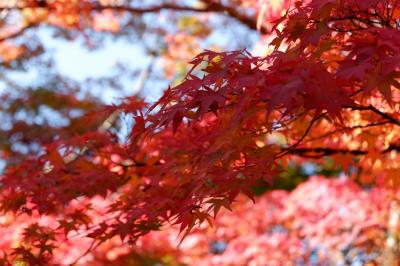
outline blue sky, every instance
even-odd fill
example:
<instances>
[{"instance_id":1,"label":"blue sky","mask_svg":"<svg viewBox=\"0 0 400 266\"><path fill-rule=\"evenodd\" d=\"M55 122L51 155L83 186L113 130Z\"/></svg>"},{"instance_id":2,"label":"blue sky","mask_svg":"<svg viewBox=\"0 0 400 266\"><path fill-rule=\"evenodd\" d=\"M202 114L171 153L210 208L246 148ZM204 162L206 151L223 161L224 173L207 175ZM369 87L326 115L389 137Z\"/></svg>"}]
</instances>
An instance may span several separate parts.
<instances>
[{"instance_id":1,"label":"blue sky","mask_svg":"<svg viewBox=\"0 0 400 266\"><path fill-rule=\"evenodd\" d=\"M114 74L118 64L126 65L131 69L143 69L148 65L150 60L146 55L141 44L129 43L125 40L108 39L101 48L91 50L84 45L80 39L70 42L66 42L52 37L50 33L46 31L41 31L40 38L46 47L46 50L51 50L58 70L60 74L70 77L75 80L80 81L90 78L97 78L107 76ZM118 100L118 98L135 94L134 89L137 80L126 72L126 76L119 76L120 80L127 89L123 95L115 94L115 91L105 89L102 94L103 100L107 103L111 103ZM161 92L159 88L158 91L150 93L150 97L153 101Z\"/></svg>"},{"instance_id":2,"label":"blue sky","mask_svg":"<svg viewBox=\"0 0 400 266\"><path fill-rule=\"evenodd\" d=\"M47 32L42 31L40 37L47 48L53 50L57 66L62 74L64 74L78 80L83 80L89 77L97 77L107 75L115 66L117 62L125 63L135 67L143 66L147 61L143 54L143 49L141 49L139 45L129 44L124 41L118 40L108 40L102 48L90 51L81 44L83 43L79 40L68 42L54 38Z\"/></svg>"}]
</instances>

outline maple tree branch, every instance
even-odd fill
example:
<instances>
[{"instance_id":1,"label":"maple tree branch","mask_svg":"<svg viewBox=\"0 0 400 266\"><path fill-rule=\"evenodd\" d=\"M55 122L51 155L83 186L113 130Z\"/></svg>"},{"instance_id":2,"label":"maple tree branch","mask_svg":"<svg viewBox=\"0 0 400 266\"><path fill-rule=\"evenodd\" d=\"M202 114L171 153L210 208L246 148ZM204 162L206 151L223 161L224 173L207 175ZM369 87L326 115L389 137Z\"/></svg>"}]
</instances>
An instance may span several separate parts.
<instances>
[{"instance_id":1,"label":"maple tree branch","mask_svg":"<svg viewBox=\"0 0 400 266\"><path fill-rule=\"evenodd\" d=\"M257 30L264 34L268 33L268 31L264 26L258 27L256 19L252 18L241 13L235 8L230 7L213 1L208 0L204 0L202 1L208 5L209 6L207 6L210 11L216 11L223 12L227 14L231 17L236 19L249 28L255 30Z\"/></svg>"},{"instance_id":2,"label":"maple tree branch","mask_svg":"<svg viewBox=\"0 0 400 266\"><path fill-rule=\"evenodd\" d=\"M319 136L312 138L309 139L305 142L310 142L321 139L325 138L334 134L337 133L345 131L349 131L357 129L362 129L384 125L389 123L389 121L381 121L383 122L369 123L371 124L362 125L358 125L349 127L345 127L339 128L335 130L331 131Z\"/></svg>"},{"instance_id":3,"label":"maple tree branch","mask_svg":"<svg viewBox=\"0 0 400 266\"><path fill-rule=\"evenodd\" d=\"M353 110L367 111L371 111L379 115L383 118L387 119L389 121L393 124L400 126L400 121L389 114L381 111L375 107L371 105L367 106L360 106L356 105L358 106L344 106Z\"/></svg>"},{"instance_id":4,"label":"maple tree branch","mask_svg":"<svg viewBox=\"0 0 400 266\"><path fill-rule=\"evenodd\" d=\"M102 11L105 10L110 10L119 11L137 14L151 13L155 13L159 12L163 10L184 11L201 12L205 12L216 11L209 8L208 7L204 8L200 8L188 6L183 6L169 3L165 3L159 5L139 8L127 6L109 5L93 5L92 10Z\"/></svg>"},{"instance_id":5,"label":"maple tree branch","mask_svg":"<svg viewBox=\"0 0 400 266\"><path fill-rule=\"evenodd\" d=\"M367 151L360 150L340 149L316 147L317 148L297 148L291 150L287 153L306 157L312 156L310 157L317 158L341 153L344 154L363 155L367 154Z\"/></svg>"},{"instance_id":6,"label":"maple tree branch","mask_svg":"<svg viewBox=\"0 0 400 266\"><path fill-rule=\"evenodd\" d=\"M91 6L86 6L82 7L82 10L91 10L98 11L109 10L113 10L117 12L125 12L135 14L156 13L165 10L180 11L184 12L209 13L215 12L216 13L222 13L227 15L230 17L235 19L244 25L253 30L257 30L257 24L256 19L239 12L236 8L225 5L207 0L200 2L205 6L198 7L182 5L178 5L171 3L165 3L157 5L146 7L135 7L123 5L108 5L94 4ZM0 11L5 11L22 10L28 8L39 8L41 9L46 8L51 11L51 6L47 5L43 6L35 4L31 5L17 6L19 5L11 6L6 6L0 7ZM264 34L269 32L265 27L261 27L259 31Z\"/></svg>"},{"instance_id":7,"label":"maple tree branch","mask_svg":"<svg viewBox=\"0 0 400 266\"><path fill-rule=\"evenodd\" d=\"M311 130L315 122L327 114L327 112L326 112L315 116L308 126L307 128L301 137L296 142L296 143L291 146L283 151L281 154L277 155L276 159L280 158L287 154L288 154L293 150L295 150L297 146L301 143Z\"/></svg>"},{"instance_id":8,"label":"maple tree branch","mask_svg":"<svg viewBox=\"0 0 400 266\"><path fill-rule=\"evenodd\" d=\"M368 154L368 150L358 150L354 149L336 148L338 149L332 148L328 148L316 147L314 148L299 148L291 149L288 153L293 155L297 155L302 157L313 158L319 158L336 154L351 154L357 156L365 155ZM382 154L385 154L392 151L400 151L400 145L396 144L392 144L387 148L383 150L382 149Z\"/></svg>"},{"instance_id":9,"label":"maple tree branch","mask_svg":"<svg viewBox=\"0 0 400 266\"><path fill-rule=\"evenodd\" d=\"M9 34L10 35L1 36L0 38L0 42L4 42L4 41L16 38L20 36L28 30L28 29L36 27L39 24L34 24L30 23L32 24L27 24L26 26L22 27L18 30L14 32Z\"/></svg>"}]
</instances>

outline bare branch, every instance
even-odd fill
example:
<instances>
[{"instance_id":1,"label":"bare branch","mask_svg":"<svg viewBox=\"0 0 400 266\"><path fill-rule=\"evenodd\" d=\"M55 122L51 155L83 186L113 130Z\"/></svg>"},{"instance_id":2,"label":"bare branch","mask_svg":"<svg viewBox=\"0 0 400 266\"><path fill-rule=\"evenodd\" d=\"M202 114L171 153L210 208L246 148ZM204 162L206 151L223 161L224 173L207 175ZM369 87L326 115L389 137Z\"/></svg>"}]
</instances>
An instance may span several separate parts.
<instances>
[{"instance_id":1,"label":"bare branch","mask_svg":"<svg viewBox=\"0 0 400 266\"><path fill-rule=\"evenodd\" d=\"M314 148L301 148L291 149L288 153L293 155L297 155L302 157L313 158L321 158L325 156L328 156L336 154L351 154L357 156L365 155L368 154L368 150L356 150L341 148L327 148L318 147ZM381 152L384 154L393 151L400 151L400 145L396 144L393 144Z\"/></svg>"},{"instance_id":2,"label":"bare branch","mask_svg":"<svg viewBox=\"0 0 400 266\"><path fill-rule=\"evenodd\" d=\"M1 36L0 38L0 42L1 42L12 39L16 38L20 36L26 31L29 29L37 26L37 24L29 24L25 26L14 32L9 34L10 35Z\"/></svg>"},{"instance_id":3,"label":"bare branch","mask_svg":"<svg viewBox=\"0 0 400 266\"><path fill-rule=\"evenodd\" d=\"M399 125L400 127L400 120L399 120L387 113L381 111L372 105L366 106L356 105L358 106L344 106L353 110L370 111L371 111L379 115L383 118L386 119L393 124Z\"/></svg>"},{"instance_id":4,"label":"bare branch","mask_svg":"<svg viewBox=\"0 0 400 266\"><path fill-rule=\"evenodd\" d=\"M277 159L282 157L287 154L291 153L291 151L296 149L297 146L301 143L311 130L315 122L327 114L326 112L325 112L318 115L316 115L310 123L305 131L302 136L298 139L296 143L291 146L283 151L281 154L277 155Z\"/></svg>"},{"instance_id":5,"label":"bare branch","mask_svg":"<svg viewBox=\"0 0 400 266\"><path fill-rule=\"evenodd\" d=\"M243 24L249 28L253 30L257 30L257 23L256 18L250 17L240 12L234 7L226 6L220 3L216 3L212 1L204 0L202 7L187 6L179 5L171 3L165 3L157 5L146 7L133 7L129 6L107 5L94 4L91 6L85 6L81 8L87 12L89 8L89 10L98 11L109 10L113 10L117 12L125 12L135 14L155 13L160 12L164 10L168 10L185 12L208 13L222 13L227 15L230 17L235 19ZM23 6L15 5L13 6L6 6L0 7L0 12L5 11L22 10L28 8L39 8L41 9L46 8L51 12L52 7L48 5L47 6L31 5L25 5ZM264 34L268 32L265 27L261 27L259 31Z\"/></svg>"}]
</instances>

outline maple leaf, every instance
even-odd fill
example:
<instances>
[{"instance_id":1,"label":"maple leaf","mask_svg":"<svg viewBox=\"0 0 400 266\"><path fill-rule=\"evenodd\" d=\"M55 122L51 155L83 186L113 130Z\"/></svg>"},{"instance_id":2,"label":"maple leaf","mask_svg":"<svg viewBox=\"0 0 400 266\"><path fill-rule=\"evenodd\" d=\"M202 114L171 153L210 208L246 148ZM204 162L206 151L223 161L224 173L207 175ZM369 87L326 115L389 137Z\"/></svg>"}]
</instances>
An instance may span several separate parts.
<instances>
[{"instance_id":1,"label":"maple leaf","mask_svg":"<svg viewBox=\"0 0 400 266\"><path fill-rule=\"evenodd\" d=\"M133 227L132 223L128 222L120 222L120 223L116 225L113 233L116 235L118 235L120 237L121 241L124 241L127 236L131 235L131 234L133 231Z\"/></svg>"}]
</instances>

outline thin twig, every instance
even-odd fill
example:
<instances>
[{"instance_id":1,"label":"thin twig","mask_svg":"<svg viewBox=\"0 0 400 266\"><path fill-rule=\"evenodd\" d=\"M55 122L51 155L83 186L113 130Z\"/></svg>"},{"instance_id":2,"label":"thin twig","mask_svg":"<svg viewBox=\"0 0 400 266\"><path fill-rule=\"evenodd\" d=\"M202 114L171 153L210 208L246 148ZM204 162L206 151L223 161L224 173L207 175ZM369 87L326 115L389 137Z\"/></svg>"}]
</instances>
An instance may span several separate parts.
<instances>
[{"instance_id":1,"label":"thin twig","mask_svg":"<svg viewBox=\"0 0 400 266\"><path fill-rule=\"evenodd\" d=\"M297 141L297 142L288 148L283 151L284 152L276 156L276 159L278 159L286 155L296 148L304 139L307 136L315 122L327 114L326 112L315 116L301 137Z\"/></svg>"}]
</instances>

